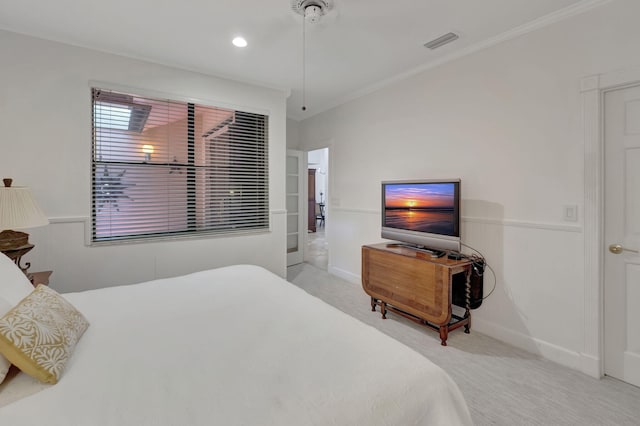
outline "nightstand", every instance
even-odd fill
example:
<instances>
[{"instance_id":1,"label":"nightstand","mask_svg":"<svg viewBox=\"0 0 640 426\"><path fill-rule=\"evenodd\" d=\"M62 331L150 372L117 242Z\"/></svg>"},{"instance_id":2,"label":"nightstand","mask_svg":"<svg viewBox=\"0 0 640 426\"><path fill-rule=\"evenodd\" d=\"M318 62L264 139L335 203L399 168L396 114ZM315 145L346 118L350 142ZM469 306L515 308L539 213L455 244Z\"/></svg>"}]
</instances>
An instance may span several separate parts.
<instances>
[{"instance_id":1,"label":"nightstand","mask_svg":"<svg viewBox=\"0 0 640 426\"><path fill-rule=\"evenodd\" d=\"M28 263L23 267L20 265L22 257L32 249L34 248L34 244L25 244L25 245L15 248L0 250L3 253L16 263L15 264L27 275L27 270L31 264Z\"/></svg>"},{"instance_id":2,"label":"nightstand","mask_svg":"<svg viewBox=\"0 0 640 426\"><path fill-rule=\"evenodd\" d=\"M46 286L48 286L49 282L49 278L52 273L52 271L41 271L39 272L27 273L27 277L34 287L35 287L40 284L42 284Z\"/></svg>"}]
</instances>

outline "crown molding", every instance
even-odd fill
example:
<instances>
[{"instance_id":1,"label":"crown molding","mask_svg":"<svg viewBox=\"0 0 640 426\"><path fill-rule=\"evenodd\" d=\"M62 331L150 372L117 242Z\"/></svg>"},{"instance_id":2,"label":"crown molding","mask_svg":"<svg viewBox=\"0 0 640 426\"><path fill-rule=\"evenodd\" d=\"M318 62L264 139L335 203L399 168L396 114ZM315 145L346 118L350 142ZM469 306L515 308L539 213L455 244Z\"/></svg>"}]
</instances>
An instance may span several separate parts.
<instances>
[{"instance_id":1,"label":"crown molding","mask_svg":"<svg viewBox=\"0 0 640 426\"><path fill-rule=\"evenodd\" d=\"M377 91L425 71L432 69L457 59L508 41L558 22L568 19L609 3L614 0L584 0L512 29L439 58L435 60L404 72L346 95L322 106L315 108L314 114L303 117L298 114L290 115L289 118L299 121L312 117L326 111Z\"/></svg>"}]
</instances>

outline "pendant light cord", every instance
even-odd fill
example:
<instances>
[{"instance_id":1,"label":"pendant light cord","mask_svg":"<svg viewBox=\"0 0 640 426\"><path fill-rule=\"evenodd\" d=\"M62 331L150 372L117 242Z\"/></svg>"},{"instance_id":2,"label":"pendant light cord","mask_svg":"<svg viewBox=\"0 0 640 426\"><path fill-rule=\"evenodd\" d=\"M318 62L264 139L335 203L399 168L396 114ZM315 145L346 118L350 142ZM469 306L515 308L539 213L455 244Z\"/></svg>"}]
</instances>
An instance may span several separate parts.
<instances>
[{"instance_id":1,"label":"pendant light cord","mask_svg":"<svg viewBox=\"0 0 640 426\"><path fill-rule=\"evenodd\" d=\"M302 34L302 111L306 111L306 27L305 22L306 24L306 18L305 13L303 13Z\"/></svg>"}]
</instances>

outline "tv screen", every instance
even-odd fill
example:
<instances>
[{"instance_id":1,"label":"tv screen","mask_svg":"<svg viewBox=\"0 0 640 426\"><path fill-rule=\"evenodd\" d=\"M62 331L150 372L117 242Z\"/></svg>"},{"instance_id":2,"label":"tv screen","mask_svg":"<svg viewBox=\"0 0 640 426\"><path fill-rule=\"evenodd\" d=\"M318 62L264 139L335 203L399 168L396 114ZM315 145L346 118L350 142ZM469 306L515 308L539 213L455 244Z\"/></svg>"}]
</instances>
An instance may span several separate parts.
<instances>
[{"instance_id":1,"label":"tv screen","mask_svg":"<svg viewBox=\"0 0 640 426\"><path fill-rule=\"evenodd\" d=\"M382 219L383 237L435 248L458 249L460 233L459 229L460 217L460 179L446 180L396 181L382 183Z\"/></svg>"}]
</instances>

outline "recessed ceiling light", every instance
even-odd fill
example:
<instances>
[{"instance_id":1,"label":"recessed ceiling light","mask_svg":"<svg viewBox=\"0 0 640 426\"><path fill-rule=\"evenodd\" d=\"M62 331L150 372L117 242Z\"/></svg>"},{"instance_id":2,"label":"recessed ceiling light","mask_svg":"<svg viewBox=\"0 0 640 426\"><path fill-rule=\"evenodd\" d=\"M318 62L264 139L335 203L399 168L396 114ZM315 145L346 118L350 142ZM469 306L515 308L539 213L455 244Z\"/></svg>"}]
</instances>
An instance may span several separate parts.
<instances>
[{"instance_id":1,"label":"recessed ceiling light","mask_svg":"<svg viewBox=\"0 0 640 426\"><path fill-rule=\"evenodd\" d=\"M237 47L246 47L247 45L247 41L242 37L235 37L232 41L233 44Z\"/></svg>"}]
</instances>

